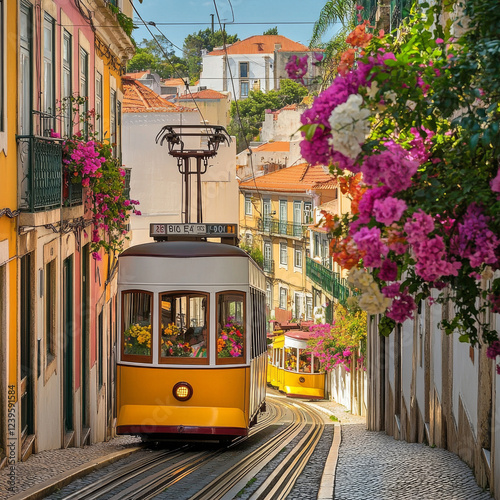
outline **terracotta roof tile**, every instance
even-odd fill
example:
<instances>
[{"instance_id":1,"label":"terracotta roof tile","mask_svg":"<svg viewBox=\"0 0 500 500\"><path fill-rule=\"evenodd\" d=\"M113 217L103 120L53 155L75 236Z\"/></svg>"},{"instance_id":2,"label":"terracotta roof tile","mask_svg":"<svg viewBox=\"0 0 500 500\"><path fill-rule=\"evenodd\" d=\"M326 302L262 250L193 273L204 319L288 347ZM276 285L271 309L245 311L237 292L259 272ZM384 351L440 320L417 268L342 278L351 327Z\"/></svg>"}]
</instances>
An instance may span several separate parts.
<instances>
[{"instance_id":1,"label":"terracotta roof tile","mask_svg":"<svg viewBox=\"0 0 500 500\"><path fill-rule=\"evenodd\" d=\"M169 87L174 86L184 86L186 85L185 81L181 78L172 78L174 79L169 79L161 81L162 85Z\"/></svg>"},{"instance_id":2,"label":"terracotta roof tile","mask_svg":"<svg viewBox=\"0 0 500 500\"><path fill-rule=\"evenodd\" d=\"M228 54L243 54L274 53L275 48L275 44L281 44L279 51L292 52L309 52L310 50L307 46L289 39L281 35L256 35L234 43L226 48ZM208 55L222 55L226 53L223 49L218 49L208 53Z\"/></svg>"},{"instance_id":3,"label":"terracotta roof tile","mask_svg":"<svg viewBox=\"0 0 500 500\"><path fill-rule=\"evenodd\" d=\"M227 99L227 95L221 93L217 91L209 89L206 89L201 91L189 94L190 93L179 96L179 100L203 99Z\"/></svg>"},{"instance_id":4,"label":"terracotta roof tile","mask_svg":"<svg viewBox=\"0 0 500 500\"><path fill-rule=\"evenodd\" d=\"M261 145L252 150L255 152L260 152L264 151L271 152L290 152L290 142L280 141L275 141L273 142L269 142Z\"/></svg>"},{"instance_id":5,"label":"terracotta roof tile","mask_svg":"<svg viewBox=\"0 0 500 500\"><path fill-rule=\"evenodd\" d=\"M253 190L285 192L304 192L313 188L320 183L325 183L331 179L331 175L326 173L320 165L312 166L306 163L292 166L240 183L240 188Z\"/></svg>"},{"instance_id":6,"label":"terracotta roof tile","mask_svg":"<svg viewBox=\"0 0 500 500\"><path fill-rule=\"evenodd\" d=\"M150 70L145 70L147 71L135 72L127 73L123 76L129 77L135 79L140 79L144 77L145 75L150 74Z\"/></svg>"},{"instance_id":7,"label":"terracotta roof tile","mask_svg":"<svg viewBox=\"0 0 500 500\"><path fill-rule=\"evenodd\" d=\"M314 184L314 189L324 189L322 190L328 189L332 190L337 188L338 184L337 179L333 178L332 178L325 182L318 182L315 186Z\"/></svg>"},{"instance_id":8,"label":"terracotta roof tile","mask_svg":"<svg viewBox=\"0 0 500 500\"><path fill-rule=\"evenodd\" d=\"M127 113L164 112L192 112L196 110L175 105L162 98L152 90L141 83L137 80L124 76L122 79L124 95L122 112Z\"/></svg>"}]
</instances>

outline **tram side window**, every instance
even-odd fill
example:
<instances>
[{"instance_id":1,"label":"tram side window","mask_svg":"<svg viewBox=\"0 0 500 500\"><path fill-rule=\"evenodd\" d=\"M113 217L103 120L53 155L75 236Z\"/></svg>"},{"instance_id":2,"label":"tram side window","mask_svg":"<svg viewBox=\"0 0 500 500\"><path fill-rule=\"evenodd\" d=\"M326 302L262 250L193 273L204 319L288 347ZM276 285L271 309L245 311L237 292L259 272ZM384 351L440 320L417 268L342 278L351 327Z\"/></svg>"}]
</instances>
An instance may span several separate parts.
<instances>
[{"instance_id":1,"label":"tram side window","mask_svg":"<svg viewBox=\"0 0 500 500\"><path fill-rule=\"evenodd\" d=\"M139 361L148 361L151 359L152 311L152 294L147 292L135 291L123 292L122 299L123 349L122 351L124 356L133 356L133 359Z\"/></svg>"},{"instance_id":2,"label":"tram side window","mask_svg":"<svg viewBox=\"0 0 500 500\"><path fill-rule=\"evenodd\" d=\"M311 364L312 358L312 357L311 353L304 349L299 349L299 372L304 373L311 373L312 363Z\"/></svg>"},{"instance_id":3,"label":"tram side window","mask_svg":"<svg viewBox=\"0 0 500 500\"><path fill-rule=\"evenodd\" d=\"M285 348L285 369L289 371L297 371L297 349L295 348Z\"/></svg>"},{"instance_id":4,"label":"tram side window","mask_svg":"<svg viewBox=\"0 0 500 500\"><path fill-rule=\"evenodd\" d=\"M227 358L229 362L234 361L241 362L244 360L245 346L245 293L226 292L217 294L217 356L218 360Z\"/></svg>"},{"instance_id":5,"label":"tram side window","mask_svg":"<svg viewBox=\"0 0 500 500\"><path fill-rule=\"evenodd\" d=\"M314 357L314 373L321 373L321 365L320 360L316 357Z\"/></svg>"},{"instance_id":6,"label":"tram side window","mask_svg":"<svg viewBox=\"0 0 500 500\"><path fill-rule=\"evenodd\" d=\"M161 294L161 325L160 352L161 358L206 358L208 347L207 312L208 298L207 294L189 293Z\"/></svg>"}]
</instances>

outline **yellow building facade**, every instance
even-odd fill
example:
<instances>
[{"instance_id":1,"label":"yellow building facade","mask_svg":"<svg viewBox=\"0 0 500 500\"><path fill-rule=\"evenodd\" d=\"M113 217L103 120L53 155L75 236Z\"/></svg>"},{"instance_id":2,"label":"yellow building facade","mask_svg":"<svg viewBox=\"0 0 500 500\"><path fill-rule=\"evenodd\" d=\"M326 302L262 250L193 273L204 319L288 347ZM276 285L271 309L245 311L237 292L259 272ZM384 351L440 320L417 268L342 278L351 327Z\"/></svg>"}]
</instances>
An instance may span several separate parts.
<instances>
[{"instance_id":1,"label":"yellow building facade","mask_svg":"<svg viewBox=\"0 0 500 500\"><path fill-rule=\"evenodd\" d=\"M309 226L312 220L313 210L322 203L332 200L337 196L337 185L322 167L300 164L286 168L240 183L240 238L243 245L260 260L266 276L268 317L281 323L289 321L308 321L313 319L314 300L312 287L306 278L306 258L310 255L309 234Z\"/></svg>"}]
</instances>

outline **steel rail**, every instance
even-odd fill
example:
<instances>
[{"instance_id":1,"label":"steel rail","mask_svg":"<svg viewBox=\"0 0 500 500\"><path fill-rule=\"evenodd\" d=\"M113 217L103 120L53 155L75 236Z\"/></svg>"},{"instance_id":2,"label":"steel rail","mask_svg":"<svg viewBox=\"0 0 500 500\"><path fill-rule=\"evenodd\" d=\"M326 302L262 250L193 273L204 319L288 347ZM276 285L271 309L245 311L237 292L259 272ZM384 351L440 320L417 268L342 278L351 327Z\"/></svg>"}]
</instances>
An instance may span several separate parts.
<instances>
[{"instance_id":1,"label":"steel rail","mask_svg":"<svg viewBox=\"0 0 500 500\"><path fill-rule=\"evenodd\" d=\"M270 403L267 413L249 430L248 436L237 438L225 448L214 451L209 451L197 454L173 465L136 483L113 497L117 499L134 498L153 498L159 490L172 485L201 466L207 461L222 453L226 449L236 446L250 437L260 432L277 421L282 417L282 409ZM185 445L177 449L164 452L159 452L153 457L146 457L135 462L124 466L92 484L87 486L76 492L64 497L65 500L90 500L98 499L134 478L156 467L185 455L191 446Z\"/></svg>"},{"instance_id":2,"label":"steel rail","mask_svg":"<svg viewBox=\"0 0 500 500\"><path fill-rule=\"evenodd\" d=\"M188 446L183 446L175 450L161 452L157 452L152 456L141 459L121 467L117 470L107 475L101 479L81 489L76 492L63 497L66 500L83 500L81 499L91 500L101 498L102 495L109 492L118 485L122 483L125 477L129 480L150 469L174 459L180 456L185 452L178 452Z\"/></svg>"},{"instance_id":3,"label":"steel rail","mask_svg":"<svg viewBox=\"0 0 500 500\"><path fill-rule=\"evenodd\" d=\"M304 412L312 418L312 424L308 431L294 448L280 464L266 479L263 483L251 496L249 500L258 500L269 499L278 500L285 499L292 490L297 479L307 464L310 457L314 451L324 431L324 421L322 416L316 411L310 408L305 405L301 405Z\"/></svg>"},{"instance_id":4,"label":"steel rail","mask_svg":"<svg viewBox=\"0 0 500 500\"><path fill-rule=\"evenodd\" d=\"M247 483L249 479L253 477L292 441L301 433L307 424L307 420L304 415L296 403L289 403L281 400L281 405L289 408L292 412L293 418L292 423L270 439L263 445L256 450L245 457L232 467L225 472L223 477L218 477L189 499L192 500L232 499Z\"/></svg>"}]
</instances>

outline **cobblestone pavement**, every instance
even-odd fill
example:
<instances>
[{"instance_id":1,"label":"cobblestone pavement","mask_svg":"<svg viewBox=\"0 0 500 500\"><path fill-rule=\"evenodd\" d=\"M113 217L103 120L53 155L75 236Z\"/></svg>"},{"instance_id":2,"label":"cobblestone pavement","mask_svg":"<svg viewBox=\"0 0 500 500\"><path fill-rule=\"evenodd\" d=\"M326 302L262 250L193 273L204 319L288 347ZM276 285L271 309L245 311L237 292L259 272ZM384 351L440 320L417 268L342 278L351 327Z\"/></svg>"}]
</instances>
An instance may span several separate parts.
<instances>
[{"instance_id":1,"label":"cobblestone pavement","mask_svg":"<svg viewBox=\"0 0 500 500\"><path fill-rule=\"evenodd\" d=\"M15 493L21 492L55 477L62 473L110 454L138 446L140 442L139 438L128 436L121 436L104 443L100 443L82 448L72 448L44 451L29 457L27 461L16 463L13 468L16 492L8 491L10 467L6 467L0 471L0 500L11 498Z\"/></svg>"},{"instance_id":2,"label":"cobblestone pavement","mask_svg":"<svg viewBox=\"0 0 500 500\"><path fill-rule=\"evenodd\" d=\"M328 409L340 420L342 428L342 438L336 472L334 495L334 500L491 500L490 494L478 486L471 470L458 456L446 450L430 447L425 445L398 441L382 432L366 431L365 418L349 414L345 407L332 401L324 401L317 404Z\"/></svg>"}]
</instances>

